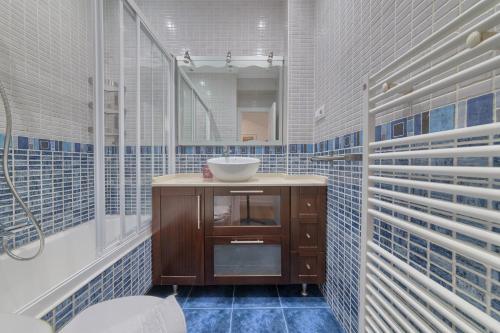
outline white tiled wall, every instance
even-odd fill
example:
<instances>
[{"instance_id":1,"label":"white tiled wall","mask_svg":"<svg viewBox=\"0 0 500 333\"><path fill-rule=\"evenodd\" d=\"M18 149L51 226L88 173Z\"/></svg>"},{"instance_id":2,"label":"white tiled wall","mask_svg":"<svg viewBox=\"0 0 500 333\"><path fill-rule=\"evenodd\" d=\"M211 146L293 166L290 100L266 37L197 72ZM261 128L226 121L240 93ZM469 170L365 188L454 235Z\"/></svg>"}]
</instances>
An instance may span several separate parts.
<instances>
[{"instance_id":1,"label":"white tiled wall","mask_svg":"<svg viewBox=\"0 0 500 333\"><path fill-rule=\"evenodd\" d=\"M315 86L314 77L314 55L315 51L314 44L314 0L289 0L288 7L288 19L289 23L288 32L288 136L288 143L308 143L312 142L313 124L314 90Z\"/></svg>"},{"instance_id":2,"label":"white tiled wall","mask_svg":"<svg viewBox=\"0 0 500 333\"><path fill-rule=\"evenodd\" d=\"M199 73L195 74L191 73L189 77L210 109L211 117L216 125L216 128L211 128L212 134L216 136L217 140L226 141L236 140L237 134L237 75L232 74ZM202 141L206 134L207 113L201 105L197 105L196 110L196 140Z\"/></svg>"},{"instance_id":3,"label":"white tiled wall","mask_svg":"<svg viewBox=\"0 0 500 333\"><path fill-rule=\"evenodd\" d=\"M93 73L93 42L91 1L79 1L57 0L47 1L25 0L0 0L0 78L6 87L13 111L14 135L79 142L92 142L92 135L89 130L93 123L92 110L87 106L92 99L92 89L87 80ZM0 131L4 132L5 122L3 104L0 102Z\"/></svg>"},{"instance_id":4,"label":"white tiled wall","mask_svg":"<svg viewBox=\"0 0 500 333\"><path fill-rule=\"evenodd\" d=\"M148 18L154 30L158 35L163 45L170 51L177 55L183 54L185 50L190 50L193 55L224 56L229 49L234 56L243 55L267 55L271 50L276 55L284 55L286 48L286 0L213 0L209 1L189 0L136 0L137 3Z\"/></svg>"},{"instance_id":5,"label":"white tiled wall","mask_svg":"<svg viewBox=\"0 0 500 333\"><path fill-rule=\"evenodd\" d=\"M318 122L314 129L314 141L317 142L356 131L361 129L362 83L365 74L373 74L408 50L430 34L451 20L478 1L470 0L391 0L369 1L362 0L342 1L317 0L315 12L315 60L314 73L315 95L315 108L326 105L326 118ZM379 121L385 122L421 112L473 96L477 96L494 90L495 83L491 75L486 75L462 85L438 92L427 98L418 101L411 106L394 113Z\"/></svg>"}]
</instances>

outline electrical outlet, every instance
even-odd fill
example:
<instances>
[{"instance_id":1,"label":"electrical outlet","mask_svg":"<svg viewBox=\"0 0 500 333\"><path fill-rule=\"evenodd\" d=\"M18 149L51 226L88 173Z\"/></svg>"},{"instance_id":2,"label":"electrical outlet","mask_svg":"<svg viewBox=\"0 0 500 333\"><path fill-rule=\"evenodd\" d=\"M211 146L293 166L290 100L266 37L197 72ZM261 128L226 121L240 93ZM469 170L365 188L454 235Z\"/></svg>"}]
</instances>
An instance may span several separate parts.
<instances>
[{"instance_id":1,"label":"electrical outlet","mask_svg":"<svg viewBox=\"0 0 500 333\"><path fill-rule=\"evenodd\" d=\"M322 119L326 116L325 111L325 106L323 105L315 111L314 117L315 121L318 121Z\"/></svg>"}]
</instances>

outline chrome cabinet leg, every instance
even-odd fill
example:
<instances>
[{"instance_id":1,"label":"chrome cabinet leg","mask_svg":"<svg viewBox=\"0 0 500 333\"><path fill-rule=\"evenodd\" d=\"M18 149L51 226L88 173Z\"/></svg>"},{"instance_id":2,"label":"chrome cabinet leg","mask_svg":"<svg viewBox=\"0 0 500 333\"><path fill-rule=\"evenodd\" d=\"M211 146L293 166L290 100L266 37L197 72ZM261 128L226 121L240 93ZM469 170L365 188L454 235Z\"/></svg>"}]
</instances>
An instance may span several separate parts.
<instances>
[{"instance_id":1,"label":"chrome cabinet leg","mask_svg":"<svg viewBox=\"0 0 500 333\"><path fill-rule=\"evenodd\" d=\"M178 285L174 285L172 286L173 288L173 295L176 296L178 295Z\"/></svg>"},{"instance_id":2,"label":"chrome cabinet leg","mask_svg":"<svg viewBox=\"0 0 500 333\"><path fill-rule=\"evenodd\" d=\"M303 282L302 287L301 295L305 297L306 296L308 296L307 289L307 285L308 284L304 283Z\"/></svg>"}]
</instances>

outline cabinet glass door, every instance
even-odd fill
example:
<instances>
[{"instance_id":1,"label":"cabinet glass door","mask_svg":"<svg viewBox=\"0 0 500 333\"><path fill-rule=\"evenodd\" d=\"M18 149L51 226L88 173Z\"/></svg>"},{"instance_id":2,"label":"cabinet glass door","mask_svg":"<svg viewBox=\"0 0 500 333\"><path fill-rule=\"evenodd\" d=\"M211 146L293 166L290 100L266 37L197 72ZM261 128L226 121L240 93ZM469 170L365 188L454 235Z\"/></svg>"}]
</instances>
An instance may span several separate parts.
<instances>
[{"instance_id":1,"label":"cabinet glass door","mask_svg":"<svg viewBox=\"0 0 500 333\"><path fill-rule=\"evenodd\" d=\"M281 224L281 199L280 195L262 195L243 194L239 195L214 195L214 210L213 223L214 227L279 227Z\"/></svg>"},{"instance_id":2,"label":"cabinet glass door","mask_svg":"<svg viewBox=\"0 0 500 333\"><path fill-rule=\"evenodd\" d=\"M281 276L281 244L243 244L235 241L230 244L226 244L214 245L214 277L233 276Z\"/></svg>"}]
</instances>

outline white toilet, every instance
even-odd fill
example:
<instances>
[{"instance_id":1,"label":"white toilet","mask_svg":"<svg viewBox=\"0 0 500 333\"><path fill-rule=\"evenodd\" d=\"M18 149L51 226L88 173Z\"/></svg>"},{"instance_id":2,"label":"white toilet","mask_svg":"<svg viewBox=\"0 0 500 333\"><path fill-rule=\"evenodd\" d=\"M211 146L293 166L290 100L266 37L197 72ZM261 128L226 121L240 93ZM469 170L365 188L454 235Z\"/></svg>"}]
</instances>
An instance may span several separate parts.
<instances>
[{"instance_id":1,"label":"white toilet","mask_svg":"<svg viewBox=\"0 0 500 333\"><path fill-rule=\"evenodd\" d=\"M163 333L163 331L170 333L186 333L187 329L183 312L180 306L173 295L165 299L151 296L130 296L106 301L87 308L66 325L60 332L65 333L112 332L133 333L140 332ZM154 325L154 323L147 323L146 327L139 322L150 319L154 322L158 321L153 317L159 314L163 323L163 330ZM157 311L152 314L151 311Z\"/></svg>"}]
</instances>

